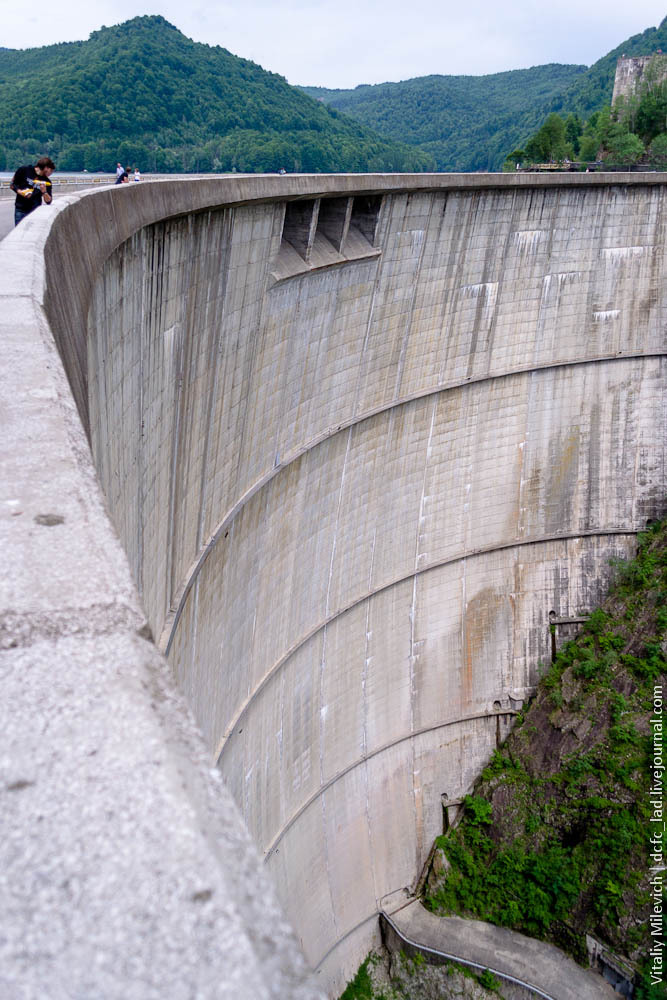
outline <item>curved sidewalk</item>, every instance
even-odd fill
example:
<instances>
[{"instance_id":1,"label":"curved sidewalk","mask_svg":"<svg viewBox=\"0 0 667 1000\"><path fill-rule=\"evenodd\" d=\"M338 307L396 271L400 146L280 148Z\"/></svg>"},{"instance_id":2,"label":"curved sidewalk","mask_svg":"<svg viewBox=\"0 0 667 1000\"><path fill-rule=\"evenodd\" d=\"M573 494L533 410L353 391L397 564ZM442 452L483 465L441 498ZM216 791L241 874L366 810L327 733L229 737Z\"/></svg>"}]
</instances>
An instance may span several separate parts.
<instances>
[{"instance_id":1,"label":"curved sidewalk","mask_svg":"<svg viewBox=\"0 0 667 1000\"><path fill-rule=\"evenodd\" d=\"M416 900L396 912L383 915L410 943L492 971L534 989L536 995L557 1000L617 1000L620 995L594 971L579 966L556 947L510 930L483 922L455 917L438 917L427 910Z\"/></svg>"}]
</instances>

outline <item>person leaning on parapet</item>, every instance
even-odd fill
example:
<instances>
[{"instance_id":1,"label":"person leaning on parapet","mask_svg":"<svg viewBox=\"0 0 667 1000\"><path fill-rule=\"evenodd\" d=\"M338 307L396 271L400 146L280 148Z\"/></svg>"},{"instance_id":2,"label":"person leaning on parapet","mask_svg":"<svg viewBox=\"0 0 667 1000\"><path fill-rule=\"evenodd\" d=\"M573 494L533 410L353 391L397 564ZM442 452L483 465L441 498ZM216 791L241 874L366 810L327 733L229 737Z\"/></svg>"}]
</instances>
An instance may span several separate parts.
<instances>
[{"instance_id":1,"label":"person leaning on parapet","mask_svg":"<svg viewBox=\"0 0 667 1000\"><path fill-rule=\"evenodd\" d=\"M55 169L55 165L49 157L42 157L34 166L30 165L22 166L17 169L11 181L10 188L16 193L15 210L15 226L29 214L41 205L43 199L46 204L52 203L52 186L49 178Z\"/></svg>"},{"instance_id":2,"label":"person leaning on parapet","mask_svg":"<svg viewBox=\"0 0 667 1000\"><path fill-rule=\"evenodd\" d=\"M123 169L117 176L115 183L115 185L124 184L129 182L129 176L128 171Z\"/></svg>"}]
</instances>

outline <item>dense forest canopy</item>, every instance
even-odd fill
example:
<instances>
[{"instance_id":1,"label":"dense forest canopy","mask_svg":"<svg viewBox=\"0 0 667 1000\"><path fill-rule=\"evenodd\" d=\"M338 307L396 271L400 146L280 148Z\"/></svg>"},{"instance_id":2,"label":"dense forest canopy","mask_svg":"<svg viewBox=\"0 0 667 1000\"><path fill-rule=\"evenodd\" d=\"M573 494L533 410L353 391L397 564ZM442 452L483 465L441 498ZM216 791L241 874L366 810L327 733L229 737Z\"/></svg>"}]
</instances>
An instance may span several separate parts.
<instances>
[{"instance_id":1,"label":"dense forest canopy","mask_svg":"<svg viewBox=\"0 0 667 1000\"><path fill-rule=\"evenodd\" d=\"M617 60L621 55L632 56L648 55L661 48L667 52L667 21L666 17L658 28L651 28L626 40L590 67L561 65L542 66L485 76L430 76L401 82L358 87L353 90L330 90L314 87L303 88L310 94L383 134L412 143L434 156L439 170L499 170L509 151L523 146L550 113L557 113L565 119L571 113L582 121L611 102Z\"/></svg>"},{"instance_id":2,"label":"dense forest canopy","mask_svg":"<svg viewBox=\"0 0 667 1000\"><path fill-rule=\"evenodd\" d=\"M462 171L499 169L508 149L536 128L564 90L585 73L586 67L552 64L484 76L429 76L400 82L358 87L353 90L329 90L313 87L304 88L306 92L384 135L414 144L434 157L438 170Z\"/></svg>"},{"instance_id":3,"label":"dense forest canopy","mask_svg":"<svg viewBox=\"0 0 667 1000\"><path fill-rule=\"evenodd\" d=\"M329 109L286 83L285 79L223 49L192 42L160 16L145 16L91 33L89 40L26 50L0 50L0 168L10 169L41 155L51 155L60 170L111 170L118 160L152 171L269 171L282 169L303 171L407 171L432 169L435 163L429 153L372 133L368 128Z\"/></svg>"}]
</instances>

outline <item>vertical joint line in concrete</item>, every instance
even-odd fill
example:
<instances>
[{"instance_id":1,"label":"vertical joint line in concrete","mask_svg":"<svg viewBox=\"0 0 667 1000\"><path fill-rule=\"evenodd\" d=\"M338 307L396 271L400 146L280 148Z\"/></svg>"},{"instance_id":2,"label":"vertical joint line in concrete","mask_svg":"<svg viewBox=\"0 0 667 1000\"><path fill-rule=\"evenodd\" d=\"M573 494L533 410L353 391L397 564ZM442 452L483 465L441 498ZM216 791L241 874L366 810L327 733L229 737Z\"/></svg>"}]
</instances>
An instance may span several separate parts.
<instances>
[{"instance_id":1,"label":"vertical joint line in concrete","mask_svg":"<svg viewBox=\"0 0 667 1000\"><path fill-rule=\"evenodd\" d=\"M394 392L394 398L399 395L405 363L405 359L409 337L414 315L415 302L420 284L420 275L429 234L435 198L431 197L429 207L428 215L424 231L424 236L420 247L413 277L411 294L407 311L407 317L403 335L397 368Z\"/></svg>"},{"instance_id":2,"label":"vertical joint line in concrete","mask_svg":"<svg viewBox=\"0 0 667 1000\"><path fill-rule=\"evenodd\" d=\"M221 215L221 235L224 242L220 256L220 283L218 287L219 294L216 298L216 320L214 324L215 333L211 338L209 352L209 370L212 374L208 394L207 419L200 480L200 500L197 533L197 550L201 549L204 536L204 524L209 478L209 455L211 435L211 427L217 399L220 365L215 363L224 331L225 305L231 248L233 243L235 212L223 211Z\"/></svg>"}]
</instances>

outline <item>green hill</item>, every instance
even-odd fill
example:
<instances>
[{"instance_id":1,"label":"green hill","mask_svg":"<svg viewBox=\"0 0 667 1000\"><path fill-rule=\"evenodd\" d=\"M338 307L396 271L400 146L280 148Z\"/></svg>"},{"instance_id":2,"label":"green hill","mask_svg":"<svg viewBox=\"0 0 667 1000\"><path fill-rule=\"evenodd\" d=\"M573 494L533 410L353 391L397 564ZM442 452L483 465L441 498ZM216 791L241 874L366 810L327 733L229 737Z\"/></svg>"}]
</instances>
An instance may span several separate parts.
<instances>
[{"instance_id":1,"label":"green hill","mask_svg":"<svg viewBox=\"0 0 667 1000\"><path fill-rule=\"evenodd\" d=\"M539 127L548 111L553 110L564 92L585 74L586 66L552 64L524 70L516 70L484 76L428 76L400 82L358 87L353 90L328 90L312 87L303 88L307 93L386 136L414 144L434 157L438 170L455 171L494 170L501 166L507 150Z\"/></svg>"},{"instance_id":2,"label":"green hill","mask_svg":"<svg viewBox=\"0 0 667 1000\"><path fill-rule=\"evenodd\" d=\"M400 82L358 87L353 90L332 90L305 86L304 91L386 136L411 143L433 155L439 170L498 170L508 151L522 145L541 125L549 112L574 113L584 118L611 102L617 59L623 54L630 56L648 55L660 48L667 52L667 21L666 17L662 23L624 41L590 67L553 64L485 76L428 76Z\"/></svg>"},{"instance_id":3,"label":"green hill","mask_svg":"<svg viewBox=\"0 0 667 1000\"><path fill-rule=\"evenodd\" d=\"M51 155L60 169L110 170L118 160L138 164L143 170L252 171L279 170L320 171L431 170L434 162L428 153L374 134L366 127L323 106L278 76L223 49L192 42L160 16L144 16L92 33L88 40L25 50L0 50L0 167L10 168L43 154Z\"/></svg>"}]
</instances>

